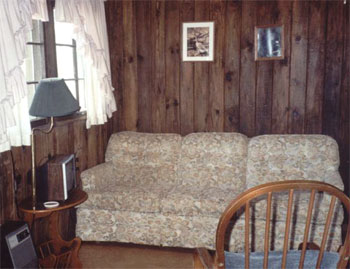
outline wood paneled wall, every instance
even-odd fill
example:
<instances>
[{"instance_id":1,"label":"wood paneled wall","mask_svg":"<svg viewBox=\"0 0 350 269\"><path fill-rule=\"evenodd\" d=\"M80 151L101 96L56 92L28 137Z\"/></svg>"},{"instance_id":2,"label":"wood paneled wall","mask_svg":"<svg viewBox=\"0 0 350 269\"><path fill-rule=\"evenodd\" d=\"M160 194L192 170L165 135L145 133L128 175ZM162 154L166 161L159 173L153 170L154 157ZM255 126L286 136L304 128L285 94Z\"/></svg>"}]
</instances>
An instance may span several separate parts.
<instances>
[{"instance_id":1,"label":"wood paneled wall","mask_svg":"<svg viewBox=\"0 0 350 269\"><path fill-rule=\"evenodd\" d=\"M144 132L173 132L185 135L192 132L210 131L239 132L252 136L263 134L286 134L291 133L326 134L335 138L339 144L341 157L341 172L349 194L349 9L349 2L345 6L342 1L228 1L214 0L204 1L184 0L182 1L106 1L106 10L113 82L116 89L116 97L119 111L113 121L118 130L134 130ZM181 32L182 23L191 21L215 21L215 62L181 62ZM254 61L254 29L256 25L283 23L285 33L285 59L277 61Z\"/></svg>"}]
</instances>

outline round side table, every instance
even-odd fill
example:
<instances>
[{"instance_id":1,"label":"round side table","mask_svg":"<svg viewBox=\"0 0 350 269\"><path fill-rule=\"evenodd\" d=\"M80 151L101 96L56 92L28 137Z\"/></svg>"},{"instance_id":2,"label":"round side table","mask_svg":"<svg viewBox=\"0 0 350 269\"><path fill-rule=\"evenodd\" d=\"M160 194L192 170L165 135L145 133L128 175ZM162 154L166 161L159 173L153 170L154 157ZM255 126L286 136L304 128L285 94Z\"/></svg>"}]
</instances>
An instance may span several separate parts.
<instances>
[{"instance_id":1,"label":"round side table","mask_svg":"<svg viewBox=\"0 0 350 269\"><path fill-rule=\"evenodd\" d=\"M72 208L86 201L88 197L87 193L79 189L75 189L70 192L68 199L63 202L60 202L59 206L54 208L45 208L43 203L37 203L34 210L31 198L26 199L19 205L19 209L23 214L23 218L28 224L30 229L31 229L35 220L46 217L49 217L49 237L51 240L39 246L38 248L41 259L44 265L47 264L50 268L50 261L56 260L58 263L61 256L68 262L68 267L81 268L82 265L78 257L78 253L80 248L81 242L81 238L75 238L70 241L63 240L58 229L58 212L63 210ZM68 254L62 254L62 249L69 249ZM44 251L44 247L49 250Z\"/></svg>"}]
</instances>

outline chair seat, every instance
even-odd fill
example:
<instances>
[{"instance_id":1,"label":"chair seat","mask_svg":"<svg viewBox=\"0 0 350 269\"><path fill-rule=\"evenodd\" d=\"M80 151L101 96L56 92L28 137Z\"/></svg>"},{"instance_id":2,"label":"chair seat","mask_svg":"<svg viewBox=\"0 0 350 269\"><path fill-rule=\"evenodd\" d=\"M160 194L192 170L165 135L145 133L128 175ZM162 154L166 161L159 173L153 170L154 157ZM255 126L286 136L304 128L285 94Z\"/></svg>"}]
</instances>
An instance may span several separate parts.
<instances>
[{"instance_id":1,"label":"chair seat","mask_svg":"<svg viewBox=\"0 0 350 269\"><path fill-rule=\"evenodd\" d=\"M241 253L225 252L225 259L226 269L233 269L244 268L245 262L245 254ZM321 268L336 268L339 260L339 254L334 252L325 252L321 264ZM287 254L286 268L299 268L299 263L301 251L294 250L290 250ZM282 251L269 251L268 268L281 268L282 260ZM316 265L319 252L318 250L307 250L304 263L304 268L316 268ZM263 252L251 252L250 255L250 268L263 268L264 254Z\"/></svg>"}]
</instances>

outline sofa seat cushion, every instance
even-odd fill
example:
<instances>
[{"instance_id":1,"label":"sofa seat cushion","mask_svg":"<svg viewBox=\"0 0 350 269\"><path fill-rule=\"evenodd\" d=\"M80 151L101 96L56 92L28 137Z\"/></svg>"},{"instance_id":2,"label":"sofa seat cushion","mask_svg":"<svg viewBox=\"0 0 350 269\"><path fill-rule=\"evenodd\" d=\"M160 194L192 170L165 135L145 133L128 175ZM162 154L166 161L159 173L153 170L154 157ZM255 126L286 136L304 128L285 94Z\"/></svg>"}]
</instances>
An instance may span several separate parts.
<instances>
[{"instance_id":1,"label":"sofa seat cushion","mask_svg":"<svg viewBox=\"0 0 350 269\"><path fill-rule=\"evenodd\" d=\"M88 208L111 210L116 210L134 212L144 213L153 212L160 212L160 204L162 199L169 191L173 186L166 184L141 184L139 185L134 184L130 185L123 185L113 186L113 190L102 192L97 192L89 193L88 200L81 207Z\"/></svg>"},{"instance_id":2,"label":"sofa seat cushion","mask_svg":"<svg viewBox=\"0 0 350 269\"><path fill-rule=\"evenodd\" d=\"M83 189L89 193L100 192L98 193L118 191L119 185L129 186L130 189L134 188L138 186L156 185L158 184L162 186L173 185L175 181L176 171L173 164L166 164L157 166L153 165L123 165L109 161L111 162L104 163L84 171L81 175L83 185Z\"/></svg>"},{"instance_id":3,"label":"sofa seat cushion","mask_svg":"<svg viewBox=\"0 0 350 269\"><path fill-rule=\"evenodd\" d=\"M181 156L178 173L183 185L187 185L209 187L233 188L245 189L247 148L248 142L248 138L242 134L236 133L192 133L183 138L181 149Z\"/></svg>"},{"instance_id":4,"label":"sofa seat cushion","mask_svg":"<svg viewBox=\"0 0 350 269\"><path fill-rule=\"evenodd\" d=\"M176 186L175 188L171 189L169 193L162 199L161 204L161 209L162 213L177 214L181 216L193 216L197 215L208 216L214 216L219 218L222 213L226 207L242 190L236 189L223 189L216 187L188 186Z\"/></svg>"}]
</instances>

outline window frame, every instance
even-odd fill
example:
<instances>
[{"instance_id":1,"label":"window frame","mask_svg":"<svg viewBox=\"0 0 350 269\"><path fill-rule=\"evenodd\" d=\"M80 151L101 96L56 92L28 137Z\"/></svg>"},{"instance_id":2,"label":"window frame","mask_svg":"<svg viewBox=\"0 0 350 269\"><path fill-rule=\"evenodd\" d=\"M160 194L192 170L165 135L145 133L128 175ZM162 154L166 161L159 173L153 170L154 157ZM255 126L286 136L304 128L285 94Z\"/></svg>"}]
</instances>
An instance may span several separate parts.
<instances>
[{"instance_id":1,"label":"window frame","mask_svg":"<svg viewBox=\"0 0 350 269\"><path fill-rule=\"evenodd\" d=\"M26 46L43 46L44 53L44 57L43 61L45 66L44 77L58 77L58 70L56 48L58 46L62 46L71 47L73 51L73 65L74 73L73 78L63 79L66 81L75 81L75 88L76 98L79 102L79 80L83 80L83 78L79 78L78 73L77 48L76 41L72 38L72 44L66 44L56 43L55 33L54 10L55 4L55 0L47 0L47 4L48 14L49 21L45 22L41 22L43 31L43 38L42 42L27 42ZM86 111L79 111L67 116L63 117L58 120L64 122L66 121L86 119ZM31 126L35 127L47 124L49 119L37 118L31 119ZM33 79L33 81L27 81L26 84L29 85L33 84L37 84L40 82Z\"/></svg>"}]
</instances>

